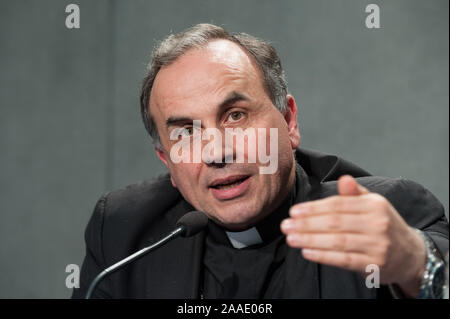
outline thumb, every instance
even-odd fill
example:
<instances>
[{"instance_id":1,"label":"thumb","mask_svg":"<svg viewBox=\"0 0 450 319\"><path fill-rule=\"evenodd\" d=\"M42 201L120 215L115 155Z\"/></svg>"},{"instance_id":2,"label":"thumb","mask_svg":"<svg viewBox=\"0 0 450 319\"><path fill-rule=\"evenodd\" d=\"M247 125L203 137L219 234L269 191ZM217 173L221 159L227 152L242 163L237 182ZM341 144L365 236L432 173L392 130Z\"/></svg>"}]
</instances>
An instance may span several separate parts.
<instances>
[{"instance_id":1,"label":"thumb","mask_svg":"<svg viewBox=\"0 0 450 319\"><path fill-rule=\"evenodd\" d=\"M348 175L344 175L339 178L338 183L338 191L339 195L348 196L354 196L359 195L368 194L369 192L366 188L358 184L358 182L352 176Z\"/></svg>"}]
</instances>

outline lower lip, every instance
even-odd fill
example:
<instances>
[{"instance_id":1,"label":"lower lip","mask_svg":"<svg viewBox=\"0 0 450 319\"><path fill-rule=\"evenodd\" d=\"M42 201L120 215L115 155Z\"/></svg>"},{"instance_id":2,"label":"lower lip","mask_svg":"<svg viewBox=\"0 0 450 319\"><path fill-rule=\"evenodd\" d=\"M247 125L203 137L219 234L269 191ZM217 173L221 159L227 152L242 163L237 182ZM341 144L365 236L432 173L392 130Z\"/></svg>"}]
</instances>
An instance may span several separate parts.
<instances>
[{"instance_id":1,"label":"lower lip","mask_svg":"<svg viewBox=\"0 0 450 319\"><path fill-rule=\"evenodd\" d=\"M219 200L227 200L235 198L241 195L248 189L250 182L250 177L247 178L247 179L232 188L225 189L221 189L211 188L211 191L214 197Z\"/></svg>"}]
</instances>

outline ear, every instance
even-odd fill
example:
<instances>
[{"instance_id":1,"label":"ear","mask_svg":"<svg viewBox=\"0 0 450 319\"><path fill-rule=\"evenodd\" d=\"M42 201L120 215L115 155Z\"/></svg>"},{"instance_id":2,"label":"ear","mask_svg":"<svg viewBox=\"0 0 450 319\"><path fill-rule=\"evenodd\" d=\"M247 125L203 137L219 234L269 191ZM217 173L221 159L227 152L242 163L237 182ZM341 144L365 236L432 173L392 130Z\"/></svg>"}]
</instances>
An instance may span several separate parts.
<instances>
[{"instance_id":1,"label":"ear","mask_svg":"<svg viewBox=\"0 0 450 319\"><path fill-rule=\"evenodd\" d=\"M159 159L164 163L167 168L168 166L168 165L167 161L166 156L163 149L155 146L155 150Z\"/></svg>"},{"instance_id":2,"label":"ear","mask_svg":"<svg viewBox=\"0 0 450 319\"><path fill-rule=\"evenodd\" d=\"M163 162L166 167L169 168L168 165L168 163L166 158L166 154L165 154L163 149L161 148L155 147L155 150L159 159ZM177 187L173 178L172 175L170 177L172 185L176 188Z\"/></svg>"},{"instance_id":3,"label":"ear","mask_svg":"<svg viewBox=\"0 0 450 319\"><path fill-rule=\"evenodd\" d=\"M284 115L284 117L288 126L288 132L291 143L291 145L292 149L296 149L300 144L300 135L297 120L297 107L294 99L292 95L288 94L286 97L286 107L287 105L286 111Z\"/></svg>"}]
</instances>

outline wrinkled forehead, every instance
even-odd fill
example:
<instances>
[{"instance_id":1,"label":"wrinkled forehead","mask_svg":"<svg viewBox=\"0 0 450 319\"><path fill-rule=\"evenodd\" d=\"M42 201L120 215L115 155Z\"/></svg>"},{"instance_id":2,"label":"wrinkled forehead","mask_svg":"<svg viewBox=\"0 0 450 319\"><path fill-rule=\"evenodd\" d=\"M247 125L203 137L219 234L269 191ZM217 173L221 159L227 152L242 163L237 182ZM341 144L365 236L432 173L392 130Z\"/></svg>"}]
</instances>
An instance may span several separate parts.
<instances>
[{"instance_id":1,"label":"wrinkled forehead","mask_svg":"<svg viewBox=\"0 0 450 319\"><path fill-rule=\"evenodd\" d=\"M171 64L162 68L158 73L155 79L150 98L151 112L155 118L167 112L173 107L182 105L186 107L200 103L214 103L213 99L219 99L233 90L244 91L247 95L257 94L257 91L263 90L262 75L257 65L247 52L237 44L227 40L216 40L209 43L204 47L199 49L191 49L181 56Z\"/></svg>"}]
</instances>

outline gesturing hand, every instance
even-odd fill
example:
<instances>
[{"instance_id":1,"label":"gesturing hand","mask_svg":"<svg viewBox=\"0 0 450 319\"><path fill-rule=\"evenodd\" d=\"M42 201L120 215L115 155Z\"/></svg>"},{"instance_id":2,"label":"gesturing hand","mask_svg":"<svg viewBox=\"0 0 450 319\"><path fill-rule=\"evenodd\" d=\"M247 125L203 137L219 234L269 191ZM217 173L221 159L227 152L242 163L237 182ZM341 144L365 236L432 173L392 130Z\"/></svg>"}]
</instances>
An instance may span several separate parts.
<instances>
[{"instance_id":1,"label":"gesturing hand","mask_svg":"<svg viewBox=\"0 0 450 319\"><path fill-rule=\"evenodd\" d=\"M299 204L292 206L290 210L290 217L282 222L281 229L286 235L288 245L295 248L301 248L304 258L316 262L343 268L364 274L367 265L376 264L380 270L380 282L384 284L396 284L409 296L416 297L419 292L421 278L425 269L426 249L422 239L403 219L386 198L376 193L372 193L362 186L352 177L347 175L341 177L338 181L338 195Z\"/></svg>"}]
</instances>

